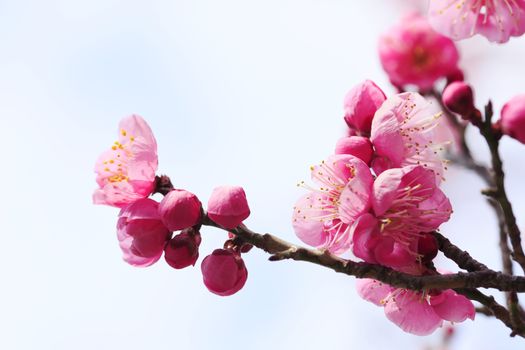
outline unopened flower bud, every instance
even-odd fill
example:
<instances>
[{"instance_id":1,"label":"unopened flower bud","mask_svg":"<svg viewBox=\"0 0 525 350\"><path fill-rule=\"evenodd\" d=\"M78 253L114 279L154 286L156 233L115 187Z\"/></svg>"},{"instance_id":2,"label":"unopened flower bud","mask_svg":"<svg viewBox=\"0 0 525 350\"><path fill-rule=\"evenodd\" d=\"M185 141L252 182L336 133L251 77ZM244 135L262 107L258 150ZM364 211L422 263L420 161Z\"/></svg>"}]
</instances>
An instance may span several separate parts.
<instances>
[{"instance_id":1,"label":"unopened flower bud","mask_svg":"<svg viewBox=\"0 0 525 350\"><path fill-rule=\"evenodd\" d=\"M166 242L170 237L171 233L163 224L158 214L158 203L151 199L145 198L137 200L131 204L123 208L120 213L117 225L117 233L124 260L128 263L135 266L149 266L158 260L162 254Z\"/></svg>"},{"instance_id":2,"label":"unopened flower bud","mask_svg":"<svg viewBox=\"0 0 525 350\"><path fill-rule=\"evenodd\" d=\"M525 143L525 94L520 94L522 95L515 96L504 105L501 112L500 124L501 130L503 133L512 137L522 143Z\"/></svg>"},{"instance_id":3,"label":"unopened flower bud","mask_svg":"<svg viewBox=\"0 0 525 350\"><path fill-rule=\"evenodd\" d=\"M186 230L172 238L165 247L165 260L170 266L176 269L181 269L190 266L194 266L199 256L199 246L201 242L201 236L199 232L195 232L191 230Z\"/></svg>"},{"instance_id":4,"label":"unopened flower bud","mask_svg":"<svg viewBox=\"0 0 525 350\"><path fill-rule=\"evenodd\" d=\"M473 92L470 86L460 81L452 83L445 88L442 98L443 102L447 108L451 111L460 115L465 119L470 119L475 109L473 96Z\"/></svg>"},{"instance_id":5,"label":"unopened flower bud","mask_svg":"<svg viewBox=\"0 0 525 350\"><path fill-rule=\"evenodd\" d=\"M438 244L437 240L434 235L429 233L430 234L424 234L424 236L420 237L418 241L418 247L417 245L418 254L422 256L422 262L429 262L433 260L437 256L438 250Z\"/></svg>"},{"instance_id":6,"label":"unopened flower bud","mask_svg":"<svg viewBox=\"0 0 525 350\"><path fill-rule=\"evenodd\" d=\"M240 255L232 251L221 249L215 249L213 253L205 258L201 265L204 283L210 292L222 296L229 296L239 291L244 285L247 279L248 273L244 263Z\"/></svg>"},{"instance_id":7,"label":"unopened flower bud","mask_svg":"<svg viewBox=\"0 0 525 350\"><path fill-rule=\"evenodd\" d=\"M366 163L369 164L372 158L373 152L372 143L368 138L359 136L350 136L341 138L337 141L335 150L335 154L347 154L352 155L362 160Z\"/></svg>"},{"instance_id":8,"label":"unopened flower bud","mask_svg":"<svg viewBox=\"0 0 525 350\"><path fill-rule=\"evenodd\" d=\"M196 225L199 221L201 214L201 203L195 195L185 190L180 190L176 189L171 191L164 197L159 206L159 213L163 222L170 231L182 230Z\"/></svg>"},{"instance_id":9,"label":"unopened flower bud","mask_svg":"<svg viewBox=\"0 0 525 350\"><path fill-rule=\"evenodd\" d=\"M222 186L214 189L208 202L208 215L211 220L227 229L232 229L236 227L251 214L247 201L245 193L242 187L236 186Z\"/></svg>"},{"instance_id":10,"label":"unopened flower bud","mask_svg":"<svg viewBox=\"0 0 525 350\"><path fill-rule=\"evenodd\" d=\"M347 94L344 101L345 114L344 118L350 129L354 129L360 134L365 135L369 135L370 133L372 121L375 113L386 99L384 92L373 82L369 80L366 80L352 88Z\"/></svg>"},{"instance_id":11,"label":"unopened flower bud","mask_svg":"<svg viewBox=\"0 0 525 350\"><path fill-rule=\"evenodd\" d=\"M459 82L464 81L464 74L462 70L458 68L457 68L454 70L446 76L447 80L447 85L449 85L454 82L459 81Z\"/></svg>"}]
</instances>

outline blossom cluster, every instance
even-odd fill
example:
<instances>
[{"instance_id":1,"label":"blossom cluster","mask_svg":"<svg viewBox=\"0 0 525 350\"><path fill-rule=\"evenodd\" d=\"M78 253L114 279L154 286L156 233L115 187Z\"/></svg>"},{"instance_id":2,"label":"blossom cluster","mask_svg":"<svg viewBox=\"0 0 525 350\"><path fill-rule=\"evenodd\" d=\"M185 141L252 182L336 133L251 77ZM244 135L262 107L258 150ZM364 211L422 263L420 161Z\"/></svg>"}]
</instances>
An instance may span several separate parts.
<instances>
[{"instance_id":1,"label":"blossom cluster","mask_svg":"<svg viewBox=\"0 0 525 350\"><path fill-rule=\"evenodd\" d=\"M293 214L293 225L297 236L307 244L340 255L350 252L366 262L379 264L403 272L415 275L438 274L430 263L437 254L438 247L433 232L451 217L452 208L448 198L439 187L445 168L440 155L443 144L438 141L437 131L441 113L434 113L432 104L418 93L406 92L387 97L377 85L370 81L365 81L352 89L345 98L345 118L350 134L337 142L334 153L318 165L311 167L311 177L316 186L302 185L309 190L296 204ZM474 307L469 300L451 290L418 292L394 288L372 280L365 280L358 284L359 293L365 299L384 306L387 317L407 332L422 335L431 333L446 320L456 322L474 318Z\"/></svg>"},{"instance_id":2,"label":"blossom cluster","mask_svg":"<svg viewBox=\"0 0 525 350\"><path fill-rule=\"evenodd\" d=\"M120 208L117 224L117 236L124 260L131 265L139 267L151 266L164 255L165 260L172 268L179 269L194 266L199 256L199 247L201 242L200 227L204 215L221 227L231 230L238 226L251 214L244 190L237 186L223 186L215 188L209 199L207 215L203 211L201 202L196 195L186 190L169 188L160 202L148 197L156 192L156 187L160 178L155 175L158 165L157 146L155 138L150 128L143 118L137 115L132 115L122 120L119 125L119 139L105 152L101 154L95 166L98 187L93 194L94 204L102 204ZM217 249L203 259L201 266L204 284L213 293L223 296L234 294L243 287L247 279L247 269L240 254L248 251L250 247L235 240L231 234L223 249Z\"/></svg>"}]
</instances>

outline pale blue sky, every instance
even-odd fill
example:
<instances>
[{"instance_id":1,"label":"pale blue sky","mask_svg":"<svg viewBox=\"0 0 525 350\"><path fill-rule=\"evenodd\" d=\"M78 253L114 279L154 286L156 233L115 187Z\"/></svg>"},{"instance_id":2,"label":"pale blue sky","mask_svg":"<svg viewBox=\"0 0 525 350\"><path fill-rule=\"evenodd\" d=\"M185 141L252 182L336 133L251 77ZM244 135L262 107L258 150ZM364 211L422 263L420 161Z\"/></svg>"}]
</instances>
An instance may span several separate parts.
<instances>
[{"instance_id":1,"label":"pale blue sky","mask_svg":"<svg viewBox=\"0 0 525 350\"><path fill-rule=\"evenodd\" d=\"M2 227L2 287L0 291L0 349L161 349L342 349L361 348L418 349L438 342L439 336L420 338L405 334L383 316L382 310L356 297L354 280L314 266L293 262L269 263L263 253L254 250L244 257L250 274L245 289L231 298L221 298L209 293L202 284L199 266L177 272L162 262L147 269L135 269L122 262L115 235L116 209L92 206L91 193L95 186L93 165L98 154L114 141L118 119L133 112L147 118L159 142L160 172L169 174L177 186L194 192L205 202L215 185L237 184L245 187L253 214L246 222L255 230L272 232L295 242L290 223L291 207L302 192L295 187L296 181L308 178L308 166L326 157L343 131L342 100L348 88L368 77L392 92L376 58L376 37L394 23L411 5L425 1L280 0L253 1L227 0L158 1L0 1L0 117L3 123L0 144L4 157L1 181L4 185L0 216ZM497 106L518 92L525 92L524 71L525 37L503 46L490 45L480 38L461 44L463 64L481 102L492 96ZM499 262L494 220L477 192L480 184L474 177L451 171L445 187L456 212L444 232L479 258L498 268ZM514 348L517 344L499 323L481 318L458 327L459 334L452 347L460 349ZM523 146L508 139L503 145L516 213L525 213ZM206 229L203 233L202 257L221 244L225 238L222 232Z\"/></svg>"}]
</instances>

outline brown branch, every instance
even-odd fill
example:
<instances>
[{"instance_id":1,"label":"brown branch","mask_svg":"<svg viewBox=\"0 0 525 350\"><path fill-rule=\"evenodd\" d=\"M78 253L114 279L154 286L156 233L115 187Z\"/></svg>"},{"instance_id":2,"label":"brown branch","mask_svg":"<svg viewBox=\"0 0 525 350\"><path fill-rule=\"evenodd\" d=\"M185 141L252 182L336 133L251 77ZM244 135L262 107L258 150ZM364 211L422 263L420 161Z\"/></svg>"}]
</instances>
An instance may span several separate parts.
<instances>
[{"instance_id":1,"label":"brown branch","mask_svg":"<svg viewBox=\"0 0 525 350\"><path fill-rule=\"evenodd\" d=\"M501 321L509 328L512 330L511 336L519 336L525 338L525 330L521 328L516 328L511 320L511 316L508 310L504 307L495 301L494 297L486 295L479 291L475 289L455 289L455 291L463 295L472 300L478 301L480 303L485 306L484 312L483 313L487 315L487 309L495 317Z\"/></svg>"},{"instance_id":2,"label":"brown branch","mask_svg":"<svg viewBox=\"0 0 525 350\"><path fill-rule=\"evenodd\" d=\"M485 265L472 258L468 252L462 250L456 246L452 244L449 240L438 232L433 232L438 242L439 250L443 252L446 257L452 260L461 268L470 272L479 271L489 270L489 268Z\"/></svg>"},{"instance_id":3,"label":"brown branch","mask_svg":"<svg viewBox=\"0 0 525 350\"><path fill-rule=\"evenodd\" d=\"M260 234L252 231L243 225L228 231L233 233L247 242L272 255L271 261L288 259L313 263L333 270L337 272L360 278L372 278L399 288L405 288L418 291L433 289L468 288L491 288L503 291L525 292L525 277L511 276L498 272L490 270L442 275L436 275L416 276L396 271L380 265L343 259L324 251L296 246L270 234ZM202 223L204 225L222 228L204 215Z\"/></svg>"}]
</instances>

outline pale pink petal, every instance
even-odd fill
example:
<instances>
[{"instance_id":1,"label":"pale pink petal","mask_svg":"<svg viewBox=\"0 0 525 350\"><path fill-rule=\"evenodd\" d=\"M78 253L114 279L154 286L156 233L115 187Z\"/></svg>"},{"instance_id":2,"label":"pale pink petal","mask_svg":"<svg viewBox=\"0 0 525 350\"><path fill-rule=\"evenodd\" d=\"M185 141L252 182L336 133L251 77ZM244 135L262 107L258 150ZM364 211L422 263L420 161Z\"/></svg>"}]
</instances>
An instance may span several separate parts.
<instances>
[{"instance_id":1,"label":"pale pink petal","mask_svg":"<svg viewBox=\"0 0 525 350\"><path fill-rule=\"evenodd\" d=\"M122 120L119 125L119 140L114 143L109 150L102 153L95 164L96 180L99 187L93 195L94 204L104 204L118 207L122 207L138 199L147 197L154 189L155 174L158 165L156 141L148 125L141 117L134 115Z\"/></svg>"},{"instance_id":2,"label":"pale pink petal","mask_svg":"<svg viewBox=\"0 0 525 350\"><path fill-rule=\"evenodd\" d=\"M364 278L366 279L356 279L356 286L357 292L361 298L365 300L373 303L378 306L384 306L386 302L388 296L394 289L394 288L377 280Z\"/></svg>"},{"instance_id":3,"label":"pale pink petal","mask_svg":"<svg viewBox=\"0 0 525 350\"><path fill-rule=\"evenodd\" d=\"M424 97L416 93L404 93L389 97L377 112L372 124L371 139L375 149L375 157L381 159L380 166L373 160L374 169L378 173L384 170L385 165L397 167L420 165L433 171L436 175L436 182L439 183L443 174L443 163L440 155L447 141L442 139L445 134L440 126L441 112L436 110Z\"/></svg>"},{"instance_id":4,"label":"pale pink petal","mask_svg":"<svg viewBox=\"0 0 525 350\"><path fill-rule=\"evenodd\" d=\"M352 224L356 219L358 217L369 210L371 205L370 194L374 180L368 166L358 158L354 158L347 161L347 168L351 170L350 178L348 182L341 193L339 200L339 216L342 221L348 224Z\"/></svg>"},{"instance_id":5,"label":"pale pink petal","mask_svg":"<svg viewBox=\"0 0 525 350\"><path fill-rule=\"evenodd\" d=\"M501 43L507 42L511 36L521 36L525 31L525 0L519 0L508 1L500 0L488 0L484 1L470 0L435 0L430 2L429 13L429 21L434 28L444 34L456 40L470 37L476 34L480 34L486 37L489 41Z\"/></svg>"},{"instance_id":6,"label":"pale pink petal","mask_svg":"<svg viewBox=\"0 0 525 350\"><path fill-rule=\"evenodd\" d=\"M385 307L385 313L388 319L397 325L406 332L421 336L430 334L442 325L442 319L436 314L432 308L421 294L405 290L398 290L398 293L389 299Z\"/></svg>"},{"instance_id":7,"label":"pale pink petal","mask_svg":"<svg viewBox=\"0 0 525 350\"><path fill-rule=\"evenodd\" d=\"M418 216L420 220L420 225L423 232L430 232L438 229L441 224L449 220L452 212L452 208L448 197L438 188L436 188L432 196L418 204L417 213L413 213Z\"/></svg>"},{"instance_id":8,"label":"pale pink petal","mask_svg":"<svg viewBox=\"0 0 525 350\"><path fill-rule=\"evenodd\" d=\"M449 289L442 292L440 296L442 298L431 298L430 303L436 314L443 319L453 322L463 322L468 318L474 321L475 315L475 307L471 301L462 295L458 295L455 291ZM438 299L435 302L434 299Z\"/></svg>"},{"instance_id":9,"label":"pale pink petal","mask_svg":"<svg viewBox=\"0 0 525 350\"><path fill-rule=\"evenodd\" d=\"M336 155L331 155L324 161L322 163L311 168L311 177L313 181L323 188L334 189L338 187L344 187L349 180L355 176L355 168L358 168L359 172L368 167L363 161L356 157L348 154L334 154Z\"/></svg>"},{"instance_id":10,"label":"pale pink petal","mask_svg":"<svg viewBox=\"0 0 525 350\"><path fill-rule=\"evenodd\" d=\"M327 238L324 229L324 224L322 219L330 213L322 208L325 201L325 197L319 194L313 192L304 195L298 200L294 208L292 220L294 230L299 239L300 239L307 244L315 247L324 246Z\"/></svg>"}]
</instances>

